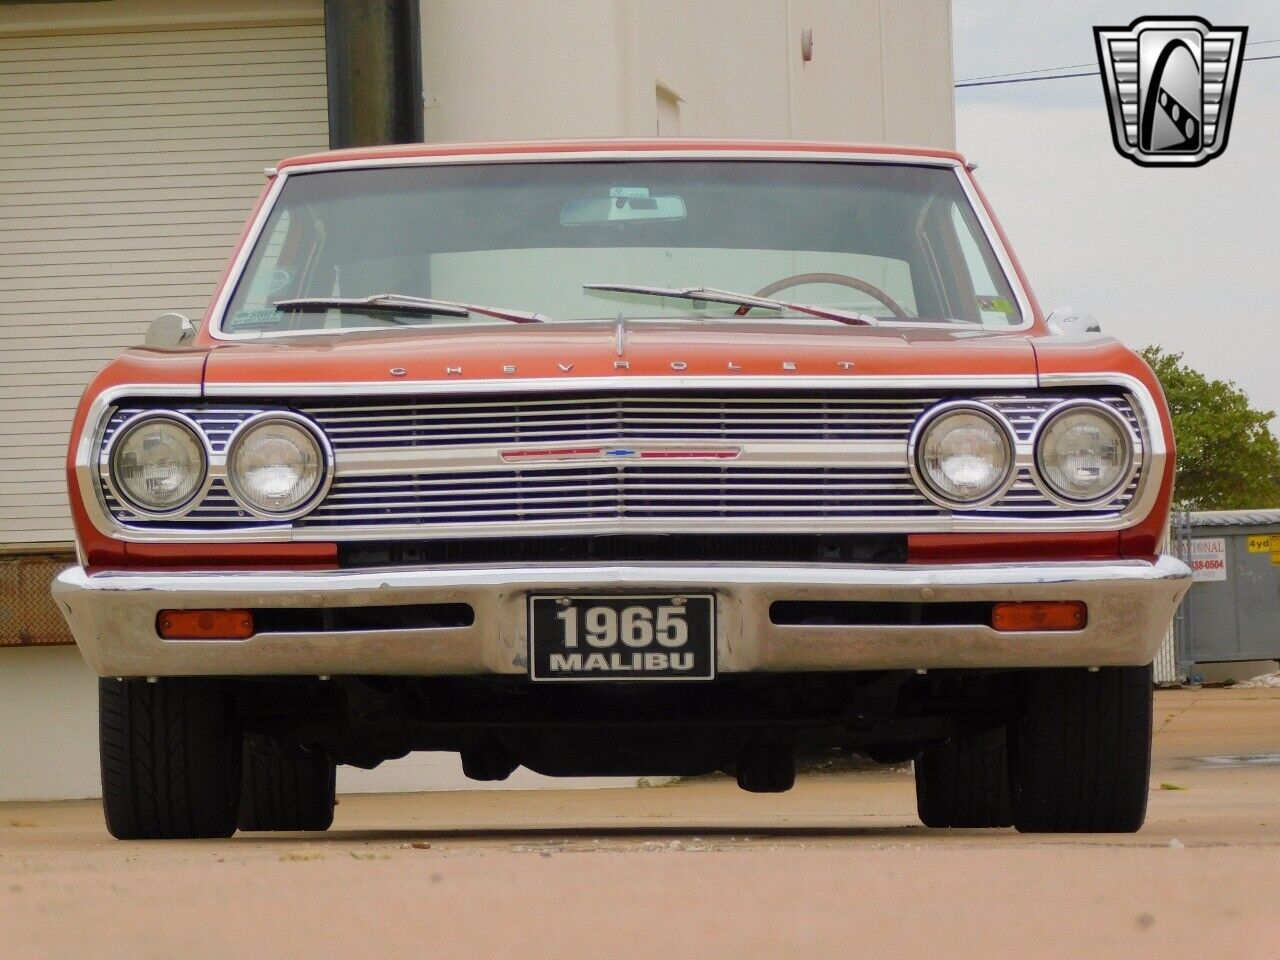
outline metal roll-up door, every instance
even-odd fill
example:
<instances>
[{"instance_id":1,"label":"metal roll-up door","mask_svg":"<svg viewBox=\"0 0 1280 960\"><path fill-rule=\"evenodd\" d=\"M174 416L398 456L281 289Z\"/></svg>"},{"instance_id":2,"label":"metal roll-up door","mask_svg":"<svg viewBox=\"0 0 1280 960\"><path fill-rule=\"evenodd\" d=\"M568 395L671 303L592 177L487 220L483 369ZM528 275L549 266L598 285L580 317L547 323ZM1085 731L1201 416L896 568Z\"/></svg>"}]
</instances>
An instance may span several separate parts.
<instances>
[{"instance_id":1,"label":"metal roll-up door","mask_svg":"<svg viewBox=\"0 0 1280 960\"><path fill-rule=\"evenodd\" d=\"M314 22L95 32L0 37L0 545L53 543L71 540L62 464L73 405L91 376L124 347L140 343L149 320L171 309L199 318L241 226L263 182L263 168L288 155L324 149L328 146L325 51L320 2Z\"/></svg>"}]
</instances>

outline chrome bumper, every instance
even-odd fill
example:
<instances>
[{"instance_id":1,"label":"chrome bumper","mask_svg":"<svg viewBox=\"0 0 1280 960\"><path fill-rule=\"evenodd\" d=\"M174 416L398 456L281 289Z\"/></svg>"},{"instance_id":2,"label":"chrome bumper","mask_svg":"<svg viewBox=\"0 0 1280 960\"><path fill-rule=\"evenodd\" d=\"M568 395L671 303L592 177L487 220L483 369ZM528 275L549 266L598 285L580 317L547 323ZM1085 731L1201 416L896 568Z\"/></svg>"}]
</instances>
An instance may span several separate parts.
<instances>
[{"instance_id":1,"label":"chrome bumper","mask_svg":"<svg viewBox=\"0 0 1280 960\"><path fill-rule=\"evenodd\" d=\"M718 672L1127 665L1150 663L1191 580L1188 567L1165 555L1155 561L946 565L654 564L485 566L308 572L103 573L92 576L75 567L58 576L52 591L90 667L103 676L382 674L387 675L523 674L527 669L526 592L714 592L718 606ZM261 633L244 641L169 641L158 637L155 618L162 608L305 608L466 602L474 608L474 623L466 627L308 633ZM1002 633L984 626L781 626L770 621L770 605L777 600L917 601L1084 600L1088 605L1088 625L1079 631Z\"/></svg>"}]
</instances>

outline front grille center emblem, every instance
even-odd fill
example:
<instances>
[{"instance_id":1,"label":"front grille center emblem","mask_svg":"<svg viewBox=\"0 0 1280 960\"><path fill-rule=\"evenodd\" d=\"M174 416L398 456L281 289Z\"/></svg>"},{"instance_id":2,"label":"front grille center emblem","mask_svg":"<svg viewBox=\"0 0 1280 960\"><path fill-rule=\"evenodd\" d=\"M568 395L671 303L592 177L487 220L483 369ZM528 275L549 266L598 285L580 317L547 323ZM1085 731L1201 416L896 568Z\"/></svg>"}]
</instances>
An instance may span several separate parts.
<instances>
[{"instance_id":1,"label":"front grille center emblem","mask_svg":"<svg viewBox=\"0 0 1280 960\"><path fill-rule=\"evenodd\" d=\"M736 459L742 452L739 446L729 446L708 448L632 447L589 446L591 447L530 448L501 451L501 458L508 462L533 462L587 460L720 460Z\"/></svg>"}]
</instances>

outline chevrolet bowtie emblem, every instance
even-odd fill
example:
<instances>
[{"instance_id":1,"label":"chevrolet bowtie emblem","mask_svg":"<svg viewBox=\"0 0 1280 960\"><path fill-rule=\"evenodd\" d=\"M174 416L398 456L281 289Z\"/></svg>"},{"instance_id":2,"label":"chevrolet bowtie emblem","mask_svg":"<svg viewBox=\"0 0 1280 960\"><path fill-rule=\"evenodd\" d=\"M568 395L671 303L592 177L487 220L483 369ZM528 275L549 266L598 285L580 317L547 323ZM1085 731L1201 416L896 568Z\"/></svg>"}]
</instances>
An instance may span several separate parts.
<instances>
[{"instance_id":1,"label":"chevrolet bowtie emblem","mask_svg":"<svg viewBox=\"0 0 1280 960\"><path fill-rule=\"evenodd\" d=\"M579 460L634 460L638 459L685 460L718 460L735 459L741 454L741 448L736 446L709 448L623 447L590 446L586 447L532 448L501 451L503 461L534 462Z\"/></svg>"}]
</instances>

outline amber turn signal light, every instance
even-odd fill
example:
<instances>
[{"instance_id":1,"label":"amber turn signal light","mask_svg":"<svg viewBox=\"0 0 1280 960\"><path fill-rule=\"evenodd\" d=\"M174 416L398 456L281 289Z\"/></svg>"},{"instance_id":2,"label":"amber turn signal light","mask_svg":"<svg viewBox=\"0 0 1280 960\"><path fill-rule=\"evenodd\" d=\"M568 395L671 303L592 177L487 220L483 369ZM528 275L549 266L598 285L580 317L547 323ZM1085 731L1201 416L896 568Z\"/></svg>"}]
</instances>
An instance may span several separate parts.
<instances>
[{"instance_id":1,"label":"amber turn signal light","mask_svg":"<svg viewBox=\"0 0 1280 960\"><path fill-rule=\"evenodd\" d=\"M247 610L207 610L162 610L157 617L157 631L162 638L176 640L240 640L250 638L254 632L253 614Z\"/></svg>"},{"instance_id":2,"label":"amber turn signal light","mask_svg":"<svg viewBox=\"0 0 1280 960\"><path fill-rule=\"evenodd\" d=\"M1081 601L1047 601L1043 602L999 602L994 604L991 616L991 625L995 630L1006 632L1063 631L1083 629L1087 623L1087 605Z\"/></svg>"}]
</instances>

